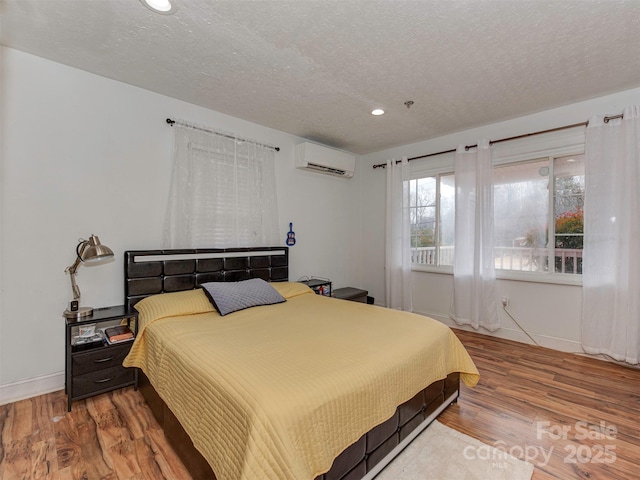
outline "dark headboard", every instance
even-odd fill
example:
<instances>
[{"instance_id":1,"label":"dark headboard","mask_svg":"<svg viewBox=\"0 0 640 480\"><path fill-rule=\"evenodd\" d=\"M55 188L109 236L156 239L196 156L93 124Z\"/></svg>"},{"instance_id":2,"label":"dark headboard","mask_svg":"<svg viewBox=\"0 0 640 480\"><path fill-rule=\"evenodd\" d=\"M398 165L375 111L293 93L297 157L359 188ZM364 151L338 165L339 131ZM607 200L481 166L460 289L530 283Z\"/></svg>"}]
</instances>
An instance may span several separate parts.
<instances>
[{"instance_id":1,"label":"dark headboard","mask_svg":"<svg viewBox=\"0 0 640 480\"><path fill-rule=\"evenodd\" d=\"M253 278L261 278L267 281L288 281L288 247L257 247L251 248L202 249L148 250L137 250L125 251L124 259L125 295L125 307L130 308L143 298L154 294L187 290L197 288L203 283L214 281L238 281Z\"/></svg>"}]
</instances>

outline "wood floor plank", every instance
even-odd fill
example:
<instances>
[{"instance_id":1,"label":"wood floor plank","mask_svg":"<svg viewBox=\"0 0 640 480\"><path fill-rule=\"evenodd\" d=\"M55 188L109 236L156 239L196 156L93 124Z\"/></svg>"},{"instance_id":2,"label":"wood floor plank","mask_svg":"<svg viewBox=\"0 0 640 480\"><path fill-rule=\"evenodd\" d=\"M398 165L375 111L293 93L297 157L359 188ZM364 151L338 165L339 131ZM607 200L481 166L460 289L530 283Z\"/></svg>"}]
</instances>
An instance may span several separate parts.
<instances>
[{"instance_id":1,"label":"wood floor plank","mask_svg":"<svg viewBox=\"0 0 640 480\"><path fill-rule=\"evenodd\" d=\"M154 453L155 461L162 475L161 477L149 477L155 480L161 479L174 480L193 480L187 470L169 444L161 429L159 428L150 429L145 436L145 440L151 446Z\"/></svg>"},{"instance_id":2,"label":"wood floor plank","mask_svg":"<svg viewBox=\"0 0 640 480\"><path fill-rule=\"evenodd\" d=\"M162 459L158 464L158 459L152 447L150 438L146 437L147 438L137 438L134 442L133 446L139 463L142 479L155 480L167 478L163 471Z\"/></svg>"},{"instance_id":3,"label":"wood floor plank","mask_svg":"<svg viewBox=\"0 0 640 480\"><path fill-rule=\"evenodd\" d=\"M113 395L103 395L97 397L93 397L87 400L87 411L97 428L97 435L106 464L113 470L117 478L133 478L141 473L135 453L134 438L129 429L128 424L121 414L117 406L112 401Z\"/></svg>"},{"instance_id":4,"label":"wood floor plank","mask_svg":"<svg viewBox=\"0 0 640 480\"><path fill-rule=\"evenodd\" d=\"M482 373L480 382L474 389L462 385L459 400L438 418L442 423L483 442L529 458L535 467L532 480L562 480L585 479L628 480L638 478L640 459L640 370L616 364L474 333L455 330ZM139 392L130 387L85 400L74 402L72 412L66 412L66 395L62 391L0 406L0 477L4 480L193 480L172 449ZM615 438L581 438L579 429L600 428L602 422L616 428ZM598 463L596 457L602 445L611 448L611 461Z\"/></svg>"},{"instance_id":5,"label":"wood floor plank","mask_svg":"<svg viewBox=\"0 0 640 480\"><path fill-rule=\"evenodd\" d=\"M135 439L140 439L144 437L149 429L159 427L151 411L146 405L146 403L141 395L130 395L127 390L124 389L113 392L111 400L114 407L118 409L123 419L126 423L131 435ZM136 415L131 415L130 412L136 412Z\"/></svg>"},{"instance_id":6,"label":"wood floor plank","mask_svg":"<svg viewBox=\"0 0 640 480\"><path fill-rule=\"evenodd\" d=\"M98 436L98 428L89 414L85 403L67 414L56 425L56 446L58 453L58 468L70 468L72 480L86 479L92 479L117 480L116 476L105 460Z\"/></svg>"}]
</instances>

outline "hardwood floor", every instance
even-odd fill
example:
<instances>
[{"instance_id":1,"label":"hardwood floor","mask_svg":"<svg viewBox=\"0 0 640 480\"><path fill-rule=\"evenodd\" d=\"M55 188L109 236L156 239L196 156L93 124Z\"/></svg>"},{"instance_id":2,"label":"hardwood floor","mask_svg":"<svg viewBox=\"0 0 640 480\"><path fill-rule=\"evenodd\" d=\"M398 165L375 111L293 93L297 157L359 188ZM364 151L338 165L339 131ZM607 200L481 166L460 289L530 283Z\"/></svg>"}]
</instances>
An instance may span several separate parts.
<instances>
[{"instance_id":1,"label":"hardwood floor","mask_svg":"<svg viewBox=\"0 0 640 480\"><path fill-rule=\"evenodd\" d=\"M640 370L594 359L468 332L455 331L471 355L481 374L481 380L475 388L462 387L459 402L445 411L439 419L442 423L530 462L536 467L532 478L536 480L559 479L636 479L640 477Z\"/></svg>"},{"instance_id":2,"label":"hardwood floor","mask_svg":"<svg viewBox=\"0 0 640 480\"><path fill-rule=\"evenodd\" d=\"M1 442L0 447L0 478L4 480L30 479L57 480L162 480L192 480L190 475L169 446L165 437L139 392L129 387L124 389L73 403L71 412L66 412L66 395L61 391L36 397L0 407Z\"/></svg>"},{"instance_id":3,"label":"hardwood floor","mask_svg":"<svg viewBox=\"0 0 640 480\"><path fill-rule=\"evenodd\" d=\"M522 458L527 457L535 466L533 480L561 479L637 479L640 462L640 370L601 361L463 331L456 331L476 363L481 374L480 383L473 389L463 386L458 403L448 408L439 418L442 423ZM63 480L161 480L191 480L190 476L171 449L140 394L129 388L74 403L71 413L66 412L66 396L62 391L0 406L0 478L5 480L30 479Z\"/></svg>"}]
</instances>

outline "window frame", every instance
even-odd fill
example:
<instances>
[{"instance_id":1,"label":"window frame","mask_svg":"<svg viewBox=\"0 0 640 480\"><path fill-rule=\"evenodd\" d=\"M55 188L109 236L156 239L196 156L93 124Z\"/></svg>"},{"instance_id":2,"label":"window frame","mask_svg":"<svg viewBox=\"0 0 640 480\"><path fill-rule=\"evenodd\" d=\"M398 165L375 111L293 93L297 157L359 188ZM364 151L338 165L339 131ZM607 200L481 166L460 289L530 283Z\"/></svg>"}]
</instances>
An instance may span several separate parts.
<instances>
[{"instance_id":1,"label":"window frame","mask_svg":"<svg viewBox=\"0 0 640 480\"><path fill-rule=\"evenodd\" d=\"M556 234L555 225L556 214L555 209L556 173L556 160L571 156L582 156L585 152L577 153L568 153L564 152L554 155L536 156L528 159L509 162L494 163L493 168L507 167L513 165L517 165L525 163L531 163L545 160L548 162L549 170L548 177L552 183L548 189L548 204L547 208L548 238L549 245L548 249L547 260L549 267L549 271L532 271L504 269L495 268L496 278L503 279L521 281L531 281L541 283L554 283L574 285L582 285L582 273L563 273L555 271Z\"/></svg>"},{"instance_id":2,"label":"window frame","mask_svg":"<svg viewBox=\"0 0 640 480\"><path fill-rule=\"evenodd\" d=\"M562 155L550 156L551 164L552 165L550 175L553 175L553 190L549 189L550 193L549 201L550 217L549 217L551 221L549 231L549 235L553 242L553 249L554 255L549 257L549 262L553 261L554 274L564 275L560 272L555 272L555 261L556 257L555 253L559 249L555 246L558 240L558 235L556 231L557 218L556 205L557 201L556 190L557 185L556 164L556 160L560 160L566 158L576 156L584 156L584 154L572 154L570 155ZM583 247L584 247L584 202L586 194L584 189L582 193L583 226L583 230L581 235ZM583 160L583 168L584 186L586 189L586 167ZM582 273L569 273L568 275L577 275L582 277ZM564 234L565 237L570 236L579 236L576 234ZM576 259L576 264L574 268L578 268ZM574 197L578 195L573 194Z\"/></svg>"},{"instance_id":3,"label":"window frame","mask_svg":"<svg viewBox=\"0 0 640 480\"><path fill-rule=\"evenodd\" d=\"M533 161L537 159L550 158L557 158L574 155L585 155L585 132L583 127L579 127L534 136L507 142L494 144L493 168L506 165ZM533 272L496 269L496 278L502 280L582 286L582 274L564 273L556 273L554 267L553 271L545 272ZM424 177L454 174L454 153L448 153L426 159L415 160L410 163L411 171L410 180ZM424 265L411 263L411 271L453 275L453 266ZM554 208L553 189L550 190L548 219L552 222L555 241L555 225L553 212ZM438 218L440 214L440 198L436 198L436 207Z\"/></svg>"},{"instance_id":4,"label":"window frame","mask_svg":"<svg viewBox=\"0 0 640 480\"><path fill-rule=\"evenodd\" d=\"M436 191L435 196L435 226L434 230L435 246L435 265L417 264L411 263L411 269L418 271L426 271L438 273L453 273L453 265L439 265L441 255L440 254L441 240L441 213L440 209L441 189L441 177L444 176L455 175L452 169L446 169L418 175L411 174L409 181L410 182L424 178L435 178ZM409 208L420 208L417 206L414 207L410 205Z\"/></svg>"},{"instance_id":5,"label":"window frame","mask_svg":"<svg viewBox=\"0 0 640 480\"><path fill-rule=\"evenodd\" d=\"M437 157L432 158L430 162L416 161L410 163L411 170L410 181L427 177L436 177L436 236L437 240L436 253L436 262L440 261L440 254L439 249L441 240L439 236L440 232L440 176L449 175L455 175L454 170L454 156L451 154L444 154ZM453 275L453 265L433 265L417 264L411 263L411 270L432 273L448 274Z\"/></svg>"}]
</instances>

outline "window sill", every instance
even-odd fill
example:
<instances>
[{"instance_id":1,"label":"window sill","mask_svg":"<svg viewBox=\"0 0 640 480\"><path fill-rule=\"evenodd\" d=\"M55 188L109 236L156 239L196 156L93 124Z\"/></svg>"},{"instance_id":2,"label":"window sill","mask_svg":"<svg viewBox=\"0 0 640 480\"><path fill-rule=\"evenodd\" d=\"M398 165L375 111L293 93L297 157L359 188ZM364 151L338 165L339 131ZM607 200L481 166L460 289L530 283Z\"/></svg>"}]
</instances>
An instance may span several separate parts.
<instances>
[{"instance_id":1,"label":"window sill","mask_svg":"<svg viewBox=\"0 0 640 480\"><path fill-rule=\"evenodd\" d=\"M411 270L414 271L441 274L446 274L453 275L453 266L438 266L415 264L411 264Z\"/></svg>"},{"instance_id":2,"label":"window sill","mask_svg":"<svg viewBox=\"0 0 640 480\"><path fill-rule=\"evenodd\" d=\"M503 270L496 270L496 279L501 280L520 281L524 282L554 284L563 285L582 286L582 275L566 274L551 274L539 272L526 272ZM447 266L412 265L411 270L417 272L421 272L438 274L453 275L453 266Z\"/></svg>"},{"instance_id":3,"label":"window sill","mask_svg":"<svg viewBox=\"0 0 640 480\"><path fill-rule=\"evenodd\" d=\"M567 285L582 286L582 275L572 274L562 274L538 272L526 272L503 270L496 270L496 278L502 280L522 281L524 282L541 283Z\"/></svg>"}]
</instances>

